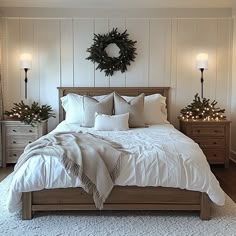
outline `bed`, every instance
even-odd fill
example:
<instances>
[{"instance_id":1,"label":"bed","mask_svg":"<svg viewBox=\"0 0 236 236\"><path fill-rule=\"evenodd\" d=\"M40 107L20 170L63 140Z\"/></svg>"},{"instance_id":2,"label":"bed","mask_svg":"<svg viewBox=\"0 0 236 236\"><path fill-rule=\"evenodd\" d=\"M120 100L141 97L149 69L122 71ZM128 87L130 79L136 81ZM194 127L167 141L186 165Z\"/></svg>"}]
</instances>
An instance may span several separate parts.
<instances>
[{"instance_id":1,"label":"bed","mask_svg":"<svg viewBox=\"0 0 236 236\"><path fill-rule=\"evenodd\" d=\"M132 186L115 186L104 205L103 210L174 210L199 211L201 220L210 220L210 200L207 193L199 191L188 190L181 188L174 187ZM35 191L26 191L22 193L22 220L28 220L32 219L32 213L40 211L79 210L96 210L92 196L88 195L81 187L62 188L46 189ZM59 87L59 99L64 96L70 93L94 96L103 95L115 91L122 95L131 96L136 96L141 93L145 93L145 95L149 95L157 93L161 94L167 98L167 105L168 103L168 99L169 87L137 88L86 88L64 87ZM60 122L64 120L65 115L60 102L59 104L59 118ZM218 186L218 182L215 180L214 185ZM224 193L219 189L218 189L221 195Z\"/></svg>"}]
</instances>

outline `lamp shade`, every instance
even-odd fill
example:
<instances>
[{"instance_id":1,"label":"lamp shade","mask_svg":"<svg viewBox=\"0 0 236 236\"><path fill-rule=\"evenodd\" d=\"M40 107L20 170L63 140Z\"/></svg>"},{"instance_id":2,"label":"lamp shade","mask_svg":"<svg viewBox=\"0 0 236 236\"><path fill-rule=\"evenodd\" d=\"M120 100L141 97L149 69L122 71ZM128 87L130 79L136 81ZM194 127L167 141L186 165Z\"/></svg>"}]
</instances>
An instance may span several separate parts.
<instances>
[{"instance_id":1,"label":"lamp shade","mask_svg":"<svg viewBox=\"0 0 236 236\"><path fill-rule=\"evenodd\" d=\"M21 54L20 57L20 68L23 69L27 69L25 68L29 69L31 68L32 58L31 54L25 53L23 54Z\"/></svg>"},{"instance_id":2,"label":"lamp shade","mask_svg":"<svg viewBox=\"0 0 236 236\"><path fill-rule=\"evenodd\" d=\"M196 58L196 68L199 69L208 69L208 54L204 53L201 53L197 55Z\"/></svg>"}]
</instances>

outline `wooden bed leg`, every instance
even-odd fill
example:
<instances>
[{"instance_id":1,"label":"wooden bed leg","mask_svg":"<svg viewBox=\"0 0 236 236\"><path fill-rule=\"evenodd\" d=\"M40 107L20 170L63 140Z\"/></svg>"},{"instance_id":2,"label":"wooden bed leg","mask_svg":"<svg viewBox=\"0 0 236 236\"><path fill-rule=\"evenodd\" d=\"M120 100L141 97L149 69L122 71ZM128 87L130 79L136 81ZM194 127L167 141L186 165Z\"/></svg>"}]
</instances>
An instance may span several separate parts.
<instances>
[{"instance_id":1,"label":"wooden bed leg","mask_svg":"<svg viewBox=\"0 0 236 236\"><path fill-rule=\"evenodd\" d=\"M201 199L200 214L200 218L203 220L209 220L210 218L210 200L207 194L206 193L202 193Z\"/></svg>"},{"instance_id":2,"label":"wooden bed leg","mask_svg":"<svg viewBox=\"0 0 236 236\"><path fill-rule=\"evenodd\" d=\"M22 220L31 220L32 218L32 197L31 192L25 192L23 193L22 194Z\"/></svg>"}]
</instances>

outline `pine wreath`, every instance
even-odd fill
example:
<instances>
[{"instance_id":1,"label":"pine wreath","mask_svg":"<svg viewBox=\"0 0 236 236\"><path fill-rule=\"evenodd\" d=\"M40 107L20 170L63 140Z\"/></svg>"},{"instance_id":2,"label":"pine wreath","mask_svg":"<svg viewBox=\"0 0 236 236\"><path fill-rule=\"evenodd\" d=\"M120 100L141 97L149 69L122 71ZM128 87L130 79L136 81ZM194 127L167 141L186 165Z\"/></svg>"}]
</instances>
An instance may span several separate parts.
<instances>
[{"instance_id":1,"label":"pine wreath","mask_svg":"<svg viewBox=\"0 0 236 236\"><path fill-rule=\"evenodd\" d=\"M115 71L121 71L123 74L127 69L127 68L135 58L137 54L136 51L135 45L137 41L133 41L128 38L129 34L127 34L127 29L122 33L118 33L117 28L113 28L110 33L104 34L94 34L94 42L91 47L86 50L91 54L86 59L98 64L95 70L99 69L105 72L105 76L112 76ZM105 49L110 44L116 44L119 49L119 57L109 57Z\"/></svg>"}]
</instances>

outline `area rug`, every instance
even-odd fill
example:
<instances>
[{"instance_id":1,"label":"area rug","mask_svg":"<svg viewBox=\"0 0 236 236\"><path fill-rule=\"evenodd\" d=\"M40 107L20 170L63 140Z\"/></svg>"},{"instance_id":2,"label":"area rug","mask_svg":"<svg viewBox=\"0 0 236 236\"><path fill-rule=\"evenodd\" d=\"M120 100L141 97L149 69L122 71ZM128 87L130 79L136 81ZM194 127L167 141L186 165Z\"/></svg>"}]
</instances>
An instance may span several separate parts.
<instances>
[{"instance_id":1,"label":"area rug","mask_svg":"<svg viewBox=\"0 0 236 236\"><path fill-rule=\"evenodd\" d=\"M204 235L209 236L214 235L236 235L236 205L226 194L226 203L224 207L219 207L212 204L211 221L201 221L197 212L179 212L171 211L167 212L159 211L116 211L102 212L98 211L88 212L49 212L37 213L31 221L22 221L20 217L20 212L13 214L8 213L6 208L7 190L11 180L11 175L0 183L0 235L8 236L30 236L34 235L43 236L60 236L64 235L102 236L110 235L114 236L123 235L127 236L140 235L187 235Z\"/></svg>"}]
</instances>

